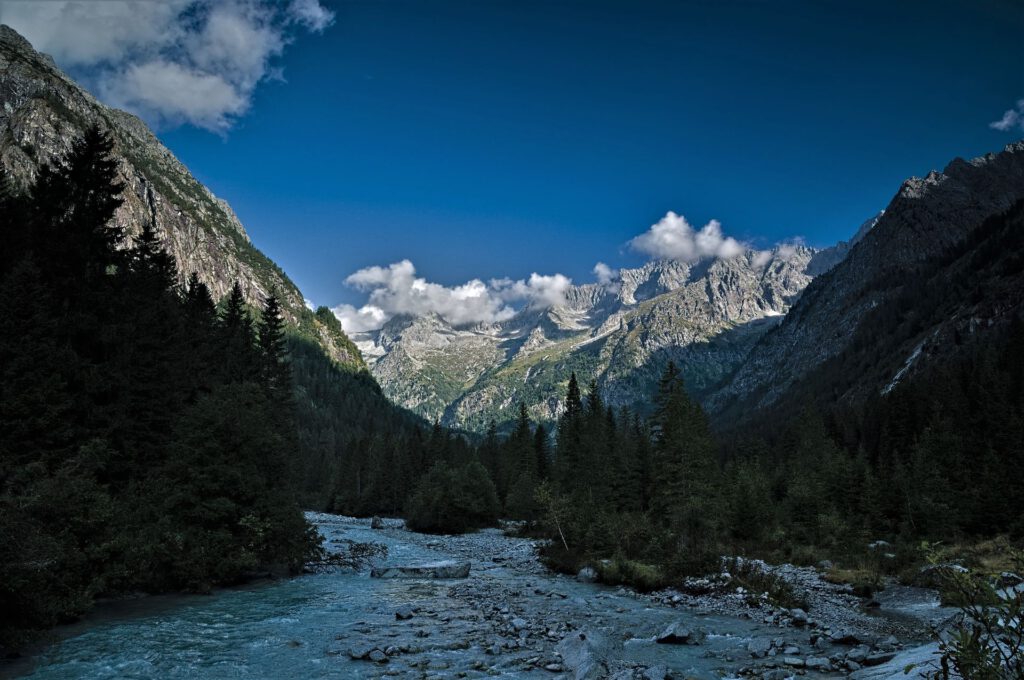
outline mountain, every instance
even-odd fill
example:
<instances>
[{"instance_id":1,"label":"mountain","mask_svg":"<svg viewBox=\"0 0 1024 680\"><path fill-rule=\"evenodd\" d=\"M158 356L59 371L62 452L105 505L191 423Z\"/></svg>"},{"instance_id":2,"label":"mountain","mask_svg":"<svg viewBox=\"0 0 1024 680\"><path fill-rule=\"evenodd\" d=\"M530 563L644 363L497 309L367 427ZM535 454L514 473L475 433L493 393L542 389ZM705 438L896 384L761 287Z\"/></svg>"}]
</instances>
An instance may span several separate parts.
<instances>
[{"instance_id":1,"label":"mountain","mask_svg":"<svg viewBox=\"0 0 1024 680\"><path fill-rule=\"evenodd\" d=\"M455 327L438 315L393 317L380 331L353 335L385 393L397 403L447 425L480 430L491 420L501 423L512 419L514 404L524 400L533 418L546 421L557 418L570 372L575 370L583 380L596 379L609 404L633 406L646 403L660 373L670 358L685 367L688 386L701 394L726 377L744 358L752 345L781 319L811 279L807 269L819 253L803 246L781 246L770 252L748 251L729 259L707 259L690 264L676 261L654 261L635 269L624 269L614 283L572 286L566 292L564 304L548 308L527 308L503 323Z\"/></svg>"},{"instance_id":2,"label":"mountain","mask_svg":"<svg viewBox=\"0 0 1024 680\"><path fill-rule=\"evenodd\" d=\"M810 284L779 326L762 338L728 381L705 401L719 422L735 422L784 400L795 409L798 402L829 400L853 403L890 390L928 363L938 363L1018 314L1024 297L1024 280L1021 276L1021 202L1024 198L1024 142L1016 142L999 153L968 160L955 159L942 171L905 181L875 225L852 246L844 260Z\"/></svg>"},{"instance_id":3,"label":"mountain","mask_svg":"<svg viewBox=\"0 0 1024 680\"><path fill-rule=\"evenodd\" d=\"M64 156L86 128L98 124L113 135L119 180L124 183L123 202L114 219L131 236L137 236L147 224L155 230L164 248L173 256L183 282L195 272L210 289L215 299L223 298L237 279L249 304L259 308L270 291L277 291L288 321L303 334L318 343L331 358L340 363L357 367L364 365L358 351L335 323L322 313L319 317L305 307L303 295L285 273L251 243L247 233L229 205L196 180L138 117L103 105L60 70L49 56L36 52L26 39L7 26L0 26L0 165L18 186L29 186L41 166Z\"/></svg>"}]
</instances>

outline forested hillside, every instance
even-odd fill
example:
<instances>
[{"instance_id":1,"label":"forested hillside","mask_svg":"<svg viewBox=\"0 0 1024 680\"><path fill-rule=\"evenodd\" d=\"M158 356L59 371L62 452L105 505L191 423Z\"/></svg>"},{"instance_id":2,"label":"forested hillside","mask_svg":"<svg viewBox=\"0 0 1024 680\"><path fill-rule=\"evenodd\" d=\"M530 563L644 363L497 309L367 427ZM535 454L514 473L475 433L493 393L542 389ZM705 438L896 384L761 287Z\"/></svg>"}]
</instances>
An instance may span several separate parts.
<instances>
[{"instance_id":1,"label":"forested hillside","mask_svg":"<svg viewBox=\"0 0 1024 680\"><path fill-rule=\"evenodd\" d=\"M276 298L270 296L254 321L235 286L219 314L206 287L195 277L181 290L173 263L149 230L129 249L110 219L121 200L108 135L93 127L75 145L66 159L44 169L27 195L15 192L5 179L0 204L5 240L0 275L0 641L5 648L18 642L25 632L70 619L89 607L94 597L135 591L200 590L237 581L257 570L295 571L319 546L296 503L296 457L299 447L291 377L285 359L284 324Z\"/></svg>"}]
</instances>

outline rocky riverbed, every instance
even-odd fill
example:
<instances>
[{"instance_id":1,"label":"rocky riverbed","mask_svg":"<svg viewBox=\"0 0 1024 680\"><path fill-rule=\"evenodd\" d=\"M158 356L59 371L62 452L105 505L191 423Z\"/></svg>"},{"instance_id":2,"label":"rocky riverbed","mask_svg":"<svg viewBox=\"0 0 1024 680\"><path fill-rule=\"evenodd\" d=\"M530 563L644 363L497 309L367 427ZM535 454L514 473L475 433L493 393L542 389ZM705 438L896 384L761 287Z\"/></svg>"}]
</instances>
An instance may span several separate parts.
<instances>
[{"instance_id":1,"label":"rocky riverbed","mask_svg":"<svg viewBox=\"0 0 1024 680\"><path fill-rule=\"evenodd\" d=\"M35 678L306 678L323 677L480 678L493 676L551 678L755 678L824 677L901 678L905 659L929 660L928 630L953 613L940 608L932 591L898 588L883 593L879 608L867 612L848 589L823 582L814 569L785 566L771 568L792 583L809 606L807 611L781 609L758 601L757 593L711 592L700 595L671 591L643 595L550 573L539 563L534 542L489 530L463 536L434 537L406 531L399 520L384 520L378 529L370 529L370 521L323 514L311 514L330 546L339 549L348 541L384 543L389 555L377 564L380 574L397 574L395 568L442 562L470 563L469 577L452 579L423 577L371 578L369 573L338 570L163 604L155 611L139 611L85 623L78 632L51 646L17 674Z\"/></svg>"}]
</instances>

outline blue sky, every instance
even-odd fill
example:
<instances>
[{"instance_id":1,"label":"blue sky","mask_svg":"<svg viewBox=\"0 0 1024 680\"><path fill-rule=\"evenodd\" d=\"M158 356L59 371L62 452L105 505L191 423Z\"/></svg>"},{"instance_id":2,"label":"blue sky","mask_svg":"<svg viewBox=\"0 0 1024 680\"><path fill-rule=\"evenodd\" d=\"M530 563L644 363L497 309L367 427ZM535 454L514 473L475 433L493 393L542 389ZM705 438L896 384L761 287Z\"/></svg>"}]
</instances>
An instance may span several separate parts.
<instances>
[{"instance_id":1,"label":"blue sky","mask_svg":"<svg viewBox=\"0 0 1024 680\"><path fill-rule=\"evenodd\" d=\"M148 112L162 139L211 190L230 201L257 245L283 267L317 304L360 303L366 296L343 283L348 274L369 266L412 260L419 275L448 286L479 279L561 273L577 282L592 281L595 261L630 267L644 258L624 245L672 210L698 228L714 217L728 236L763 247L797 236L818 247L845 238L889 200L904 178L944 166L951 158L992 152L1024 135L1016 123L1004 131L989 127L1024 96L1024 8L1015 2L594 2L321 2L335 17L308 30L281 31L285 40L267 57L265 73L242 92L249 102L211 130Z\"/></svg>"}]
</instances>

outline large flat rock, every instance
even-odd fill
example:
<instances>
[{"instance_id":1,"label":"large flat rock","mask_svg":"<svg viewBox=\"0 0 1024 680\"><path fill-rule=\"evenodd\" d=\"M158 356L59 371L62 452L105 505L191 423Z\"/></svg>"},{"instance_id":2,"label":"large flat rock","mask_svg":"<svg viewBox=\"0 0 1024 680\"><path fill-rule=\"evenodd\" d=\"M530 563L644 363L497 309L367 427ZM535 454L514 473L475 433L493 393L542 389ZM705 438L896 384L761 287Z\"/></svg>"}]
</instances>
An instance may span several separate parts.
<instances>
[{"instance_id":1,"label":"large flat rock","mask_svg":"<svg viewBox=\"0 0 1024 680\"><path fill-rule=\"evenodd\" d=\"M459 579L468 577L470 570L470 562L443 561L434 563L410 566L395 566L372 568L370 577L377 578L421 578L444 579Z\"/></svg>"}]
</instances>

